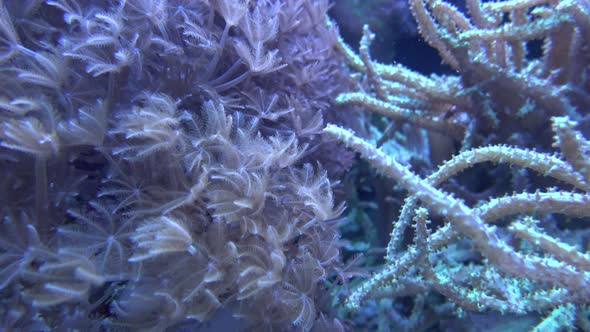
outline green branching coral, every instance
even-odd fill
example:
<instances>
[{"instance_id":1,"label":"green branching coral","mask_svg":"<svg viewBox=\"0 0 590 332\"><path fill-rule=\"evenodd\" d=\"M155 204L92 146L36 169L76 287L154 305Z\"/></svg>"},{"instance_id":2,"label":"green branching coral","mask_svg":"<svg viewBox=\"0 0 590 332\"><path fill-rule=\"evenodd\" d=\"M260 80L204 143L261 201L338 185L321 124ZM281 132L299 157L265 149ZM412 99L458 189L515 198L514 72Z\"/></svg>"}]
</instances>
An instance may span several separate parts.
<instances>
[{"instance_id":1,"label":"green branching coral","mask_svg":"<svg viewBox=\"0 0 590 332\"><path fill-rule=\"evenodd\" d=\"M395 223L387 253L387 263L381 272L377 273L349 296L346 306L356 310L364 300L382 292L392 295L406 291L408 287L422 293L430 289L440 292L461 308L478 311L493 310L523 314L530 311L545 311L564 305L581 310L587 302L590 279L590 256L542 229L541 222L533 217L554 213L580 218L590 217L590 196L587 192L589 187L582 173L584 169L551 155L505 146L492 146L463 152L439 167L438 171L425 179L420 178L409 169L348 131L329 124L325 131L362 156L381 174L396 180L411 194L401 211L399 220ZM534 170L545 176L552 177L576 188L581 192L571 192L549 188L531 193L519 193L499 198L491 198L486 202L475 207L469 207L464 202L436 187L468 167L473 167L482 162L506 163ZM462 238L468 238L476 250L482 254L483 260L478 264L464 265L460 262L442 258L450 245ZM567 145L570 138L562 134L571 131L575 122L560 118L553 118L557 145ZM413 219L417 226L415 244L406 250L400 251L401 236ZM449 221L435 231L426 228L428 218L426 210ZM577 134L576 143L582 151L590 147L590 142ZM517 216L503 232L500 222L509 216ZM516 239L539 249L508 244ZM576 161L581 156L569 156Z\"/></svg>"},{"instance_id":2,"label":"green branching coral","mask_svg":"<svg viewBox=\"0 0 590 332\"><path fill-rule=\"evenodd\" d=\"M485 1L467 0L463 10L444 0L408 0L423 40L438 51L442 62L453 71L445 75L425 75L399 64L381 64L371 57L370 48L375 36L365 25L357 54L340 39L337 45L358 79L360 89L339 94L335 101L338 105L357 105L389 124L374 147L362 132L356 135L350 130L329 124L325 132L359 154L379 175L393 180L409 193L392 228L383 267L348 296L346 306L352 310L360 310L371 299L391 299L395 305L389 312L411 312L410 316L398 315L392 325L407 330L428 328L429 308L441 315L451 314L446 305L450 303L461 312L493 314L497 313L533 317L537 312L548 317L537 328L556 326L567 329L588 326L587 312L590 276L586 234L590 215L587 115L588 108L589 20L588 2L563 0ZM409 130L427 134L430 154L440 156L424 162L388 154L380 147L391 140L403 146L402 134ZM400 196L390 189L385 195ZM404 302L411 296L412 304Z\"/></svg>"}]
</instances>

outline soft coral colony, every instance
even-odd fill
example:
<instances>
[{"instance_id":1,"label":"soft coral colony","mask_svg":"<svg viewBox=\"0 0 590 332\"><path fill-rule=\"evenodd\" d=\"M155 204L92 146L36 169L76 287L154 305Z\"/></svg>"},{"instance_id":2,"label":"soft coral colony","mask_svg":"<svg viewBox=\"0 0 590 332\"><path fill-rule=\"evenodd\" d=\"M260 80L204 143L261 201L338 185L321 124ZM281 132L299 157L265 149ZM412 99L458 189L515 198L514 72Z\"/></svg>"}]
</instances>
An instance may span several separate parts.
<instances>
[{"instance_id":1,"label":"soft coral colony","mask_svg":"<svg viewBox=\"0 0 590 332\"><path fill-rule=\"evenodd\" d=\"M352 289L345 303L348 309L357 310L365 303L387 298L389 307L379 309L391 329L445 328L442 319L480 312L537 316L531 327L538 330L590 328L588 319L590 259L587 255L590 175L588 135L590 4L585 0L466 1L466 12L440 0L409 0L409 4L422 36L456 74L425 76L399 65L385 65L372 60L369 50L374 35L365 27L358 56L340 39L333 23L325 20L329 2L308 0L94 1L52 0L1 3L0 20L0 112L1 213L0 236L0 314L4 330L156 330L194 328L225 310L254 330L337 330L363 328L357 316L342 316L331 303L331 296L346 295L349 288L335 285L354 274L342 264L342 243L338 228L344 208L336 201L334 189L347 170L359 165L349 147L385 177L393 178L409 195L395 220L382 270ZM468 169L488 163L501 165L483 167L486 176L509 177L479 192L464 183L478 181ZM421 157L400 154L413 149L410 137L419 137L426 149ZM433 172L431 156L435 151L450 158ZM400 188L388 188L382 195L392 202L404 195ZM358 109L377 113L371 118ZM396 154L384 153L392 145Z\"/></svg>"},{"instance_id":2,"label":"soft coral colony","mask_svg":"<svg viewBox=\"0 0 590 332\"><path fill-rule=\"evenodd\" d=\"M335 204L330 180L315 155L343 148L319 137L330 98L345 88L336 84L344 73L333 56L336 31L324 24L328 2L296 1L285 3L272 1L52 1L5 1L0 10L2 94L0 136L2 172L0 251L1 322L3 330L47 331L52 330L163 330L192 324L193 328L212 317L222 307L253 329L308 330L315 324L335 328L342 327L331 312L324 280L341 271L340 240L337 225L344 204ZM325 160L335 174L348 167L346 161Z\"/></svg>"}]
</instances>

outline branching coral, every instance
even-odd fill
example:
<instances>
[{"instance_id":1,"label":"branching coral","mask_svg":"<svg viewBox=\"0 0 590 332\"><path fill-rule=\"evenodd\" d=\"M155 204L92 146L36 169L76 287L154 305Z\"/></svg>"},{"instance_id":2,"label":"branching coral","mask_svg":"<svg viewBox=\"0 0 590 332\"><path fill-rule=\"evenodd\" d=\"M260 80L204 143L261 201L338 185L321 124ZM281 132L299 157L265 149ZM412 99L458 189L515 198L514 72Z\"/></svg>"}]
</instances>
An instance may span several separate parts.
<instances>
[{"instance_id":1,"label":"branching coral","mask_svg":"<svg viewBox=\"0 0 590 332\"><path fill-rule=\"evenodd\" d=\"M564 326L587 323L582 315L572 316L586 305L589 261L580 232L561 219L588 217L589 175L587 129L589 43L588 4L586 0L539 0L488 2L467 0L468 15L441 0L409 0L421 34L455 73L451 75L422 75L398 65L388 66L373 61L369 53L373 34L365 27L358 57L339 38L335 25L326 19L328 0L128 0L114 1L58 0L0 2L0 210L0 327L6 330L144 330L189 329L226 311L256 330L343 330L329 295L344 296L349 287L336 285L357 274L343 265L338 225L344 209L333 188L358 174L348 171L356 158L347 145L411 193L392 232L385 269L349 296L347 306L357 308L366 298L413 295L413 310L403 328L415 327L425 306L440 308L449 301L470 311L494 310L519 314L541 311L549 318L538 326L539 330L558 320ZM322 134L327 121L355 130L360 138L379 134L378 146L392 142L390 151L413 151L402 158L390 156L333 124ZM439 151L435 133L450 137L451 144L440 155L456 155L428 177L432 154ZM396 203L402 190L383 180L376 195L380 204ZM475 165L488 178L502 173L505 183L482 184L467 170ZM365 117L359 110L363 107L384 116ZM350 75L342 59L361 74ZM563 155L550 155L552 143ZM439 292L435 305L428 294ZM402 162L419 166L411 172ZM392 317L403 317L391 306ZM413 234L414 245L403 242Z\"/></svg>"},{"instance_id":2,"label":"branching coral","mask_svg":"<svg viewBox=\"0 0 590 332\"><path fill-rule=\"evenodd\" d=\"M547 121L551 115L571 116L575 121L578 117L576 110L588 108L587 90L588 36L588 11L582 1L504 1L492 4L475 1L465 1L470 15L466 15L449 3L441 0L410 0L411 9L423 38L438 51L444 63L452 68L456 75L424 75L398 64L386 66L371 59L369 48L374 36L365 25L358 56L340 39L338 47L355 70L366 74L366 80L373 93L351 92L340 94L336 100L340 105L357 104L399 122L405 122L461 140L467 135L467 142L478 142L494 135L499 142L509 140L514 144L525 145L527 136L544 129L549 135ZM535 50L534 44L542 42L542 54Z\"/></svg>"},{"instance_id":3,"label":"branching coral","mask_svg":"<svg viewBox=\"0 0 590 332\"><path fill-rule=\"evenodd\" d=\"M590 278L590 257L573 246L543 231L534 216L556 213L579 218L590 217L588 186L578 168L553 156L504 146L495 146L466 151L440 166L439 170L424 180L404 166L346 130L330 125L325 131L343 142L369 162L379 173L397 180L412 195L407 199L393 230L385 268L349 296L347 305L352 309L358 308L362 301L384 288L391 294L401 293L410 288L422 292L431 288L446 296L461 308L479 311L492 309L502 312L524 313L535 310L561 309L560 305L566 305L572 310L570 303L577 304L581 313L587 301ZM436 187L465 169L487 161L509 163L517 166L530 168L546 176L554 177L581 189L581 194L555 190L550 188L530 194L518 193L500 198L492 198L487 202L474 208ZM468 238L476 250L482 253L484 260L479 264L463 265L460 261L444 260L434 263L447 251L446 247L464 237ZM413 217L417 225L415 246L399 253L401 236ZM426 226L428 215L421 205L435 215L439 215L448 220L448 224L431 233ZM530 215L510 222L507 235L498 225L506 216ZM567 123L569 131L574 122L554 117L555 128ZM586 150L590 142L578 136L578 143ZM517 238L523 241L517 248L507 244ZM541 247L543 255L523 243ZM563 139L558 132L556 142Z\"/></svg>"},{"instance_id":4,"label":"branching coral","mask_svg":"<svg viewBox=\"0 0 590 332\"><path fill-rule=\"evenodd\" d=\"M405 329L418 329L418 324L428 324L427 305L441 313L440 303L452 302L456 308L468 313L496 311L521 315L540 312L548 315L536 328L587 326L587 286L590 282L585 235L589 210L587 153L588 65L590 61L588 45L588 5L586 1L508 1L490 2L467 0L465 13L443 0L410 0L411 9L423 39L437 50L444 64L452 69L453 74L425 76L400 64L383 65L370 57L370 45L375 37L365 25L358 56L341 39L337 45L355 71L361 90L343 93L334 100L341 105L358 105L373 113L382 130L375 146L349 131L330 124L325 130L331 137L339 139L376 169L378 174L394 180L409 193L393 226L383 269L358 287L347 299L348 308L358 310L367 299L412 296L413 302L411 317L403 317L395 308L386 308L398 319L393 326ZM425 165L410 159L413 169L404 164L409 158L405 155L387 154L382 146L391 140L401 146L407 146L407 127L417 132L427 132L430 152L452 157L433 172L429 171L428 157ZM391 203L400 193L387 190ZM451 145L440 144L443 136L450 137ZM497 174L504 174L509 180L496 179ZM558 148L561 155L552 154L552 147ZM564 219L574 219L577 223L564 223ZM413 245L407 242L410 235L415 239ZM488 185L482 180L494 178ZM433 294L444 295L441 301Z\"/></svg>"}]
</instances>

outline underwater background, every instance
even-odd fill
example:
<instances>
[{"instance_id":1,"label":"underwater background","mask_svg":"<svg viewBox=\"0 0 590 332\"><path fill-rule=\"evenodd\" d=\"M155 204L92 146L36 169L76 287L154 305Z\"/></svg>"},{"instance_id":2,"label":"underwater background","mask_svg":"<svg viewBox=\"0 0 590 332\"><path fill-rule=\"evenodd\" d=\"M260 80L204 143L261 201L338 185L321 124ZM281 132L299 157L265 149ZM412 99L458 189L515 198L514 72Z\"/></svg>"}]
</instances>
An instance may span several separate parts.
<instances>
[{"instance_id":1,"label":"underwater background","mask_svg":"<svg viewBox=\"0 0 590 332\"><path fill-rule=\"evenodd\" d=\"M586 0L366 0L0 0L0 330L10 331L590 331L590 2Z\"/></svg>"}]
</instances>

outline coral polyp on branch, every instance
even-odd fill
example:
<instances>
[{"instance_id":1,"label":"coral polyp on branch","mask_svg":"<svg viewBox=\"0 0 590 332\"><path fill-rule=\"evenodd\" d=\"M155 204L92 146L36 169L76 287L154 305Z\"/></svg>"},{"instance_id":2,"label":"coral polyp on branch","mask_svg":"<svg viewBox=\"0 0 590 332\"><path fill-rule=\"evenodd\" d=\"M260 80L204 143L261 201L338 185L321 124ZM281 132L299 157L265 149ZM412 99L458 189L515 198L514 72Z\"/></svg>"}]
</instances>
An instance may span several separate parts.
<instances>
[{"instance_id":1,"label":"coral polyp on branch","mask_svg":"<svg viewBox=\"0 0 590 332\"><path fill-rule=\"evenodd\" d=\"M342 141L368 161L379 173L397 180L411 195L406 201L392 234L387 253L388 265L349 297L348 306L353 309L381 287L390 287L400 292L406 287L401 280L422 285L420 288L434 288L462 308L481 311L492 309L504 312L524 313L533 310L546 310L570 303L583 305L587 302L590 261L590 257L573 246L545 233L534 216L556 213L579 218L590 217L590 197L587 193L589 186L579 169L554 156L506 146L492 146L463 152L440 166L439 170L423 180L410 170L349 131L329 124L325 131ZM506 163L535 170L543 175L563 180L567 184L577 187L581 192L560 191L550 188L532 193L518 193L498 198L492 198L476 207L469 207L464 202L436 187L467 168L483 162ZM460 261L439 260L451 243L464 237L469 238L473 246L485 258L482 265L462 265ZM400 236L413 219L416 224L415 247L399 253ZM428 211L447 219L449 223L435 231L427 230ZM517 239L544 250L548 255L538 255L532 248L522 245L524 249L516 248L506 243ZM498 225L505 217L525 214L511 222L507 228L508 233L501 232ZM590 142L579 135L577 144L583 149L590 148ZM452 270L470 276L464 279L448 274ZM554 123L574 124L564 119L554 118ZM409 264L417 264L418 269L412 269Z\"/></svg>"},{"instance_id":2,"label":"coral polyp on branch","mask_svg":"<svg viewBox=\"0 0 590 332\"><path fill-rule=\"evenodd\" d=\"M588 329L588 286L590 282L590 259L587 234L590 209L588 154L590 147L588 127L590 43L590 13L587 1L552 0L494 1L467 0L465 13L446 0L408 0L420 33L429 45L437 50L444 65L453 70L449 75L424 75L398 64L388 65L377 62L370 57L370 45L375 37L368 26L364 27L358 55L340 39L337 45L355 74L360 90L342 93L335 100L340 105L358 105L375 114L370 137L330 124L324 131L342 142L375 169L379 176L391 179L399 186L393 189L381 186L382 211L401 201L402 189L408 194L393 225L383 268L361 284L347 297L346 306L355 312L379 302L388 317L394 317L391 326L405 330L426 330L452 316L450 307L460 314L445 324L448 329L466 329L469 322L483 322L497 313L506 314L505 329L521 315L531 320L527 326L536 330ZM412 153L411 138L422 132L427 147L420 160ZM431 163L441 165L433 171Z\"/></svg>"}]
</instances>

